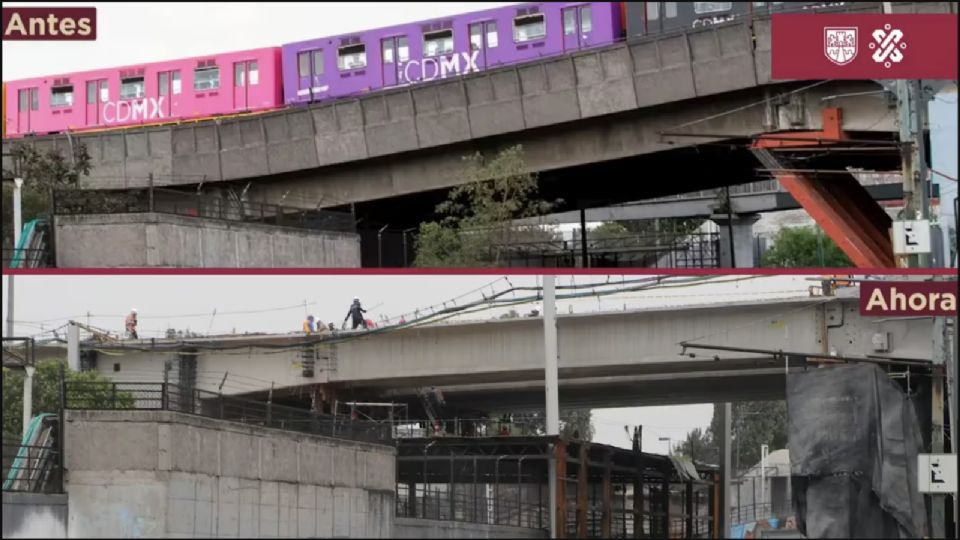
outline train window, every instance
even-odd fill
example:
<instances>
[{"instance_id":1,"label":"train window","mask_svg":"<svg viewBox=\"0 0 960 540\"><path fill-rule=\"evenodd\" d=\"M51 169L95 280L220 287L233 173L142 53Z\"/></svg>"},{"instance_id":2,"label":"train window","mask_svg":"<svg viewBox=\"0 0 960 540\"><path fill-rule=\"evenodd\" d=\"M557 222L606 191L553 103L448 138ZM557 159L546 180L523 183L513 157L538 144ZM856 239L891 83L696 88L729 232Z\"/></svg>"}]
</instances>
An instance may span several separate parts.
<instances>
[{"instance_id":1,"label":"train window","mask_svg":"<svg viewBox=\"0 0 960 540\"><path fill-rule=\"evenodd\" d=\"M319 49L312 52L313 70L313 74L316 76L324 74L324 67L323 50Z\"/></svg>"},{"instance_id":2,"label":"train window","mask_svg":"<svg viewBox=\"0 0 960 540\"><path fill-rule=\"evenodd\" d=\"M240 63L235 63L235 83L234 83L236 87L241 87L245 85L245 67L242 62Z\"/></svg>"},{"instance_id":3,"label":"train window","mask_svg":"<svg viewBox=\"0 0 960 540\"><path fill-rule=\"evenodd\" d=\"M18 110L22 112L27 111L28 107L29 95L29 90L19 90L18 94L19 96L19 105Z\"/></svg>"},{"instance_id":4,"label":"train window","mask_svg":"<svg viewBox=\"0 0 960 540\"><path fill-rule=\"evenodd\" d=\"M37 88L31 88L30 91L31 110L36 112L39 108L39 93Z\"/></svg>"},{"instance_id":5,"label":"train window","mask_svg":"<svg viewBox=\"0 0 960 540\"><path fill-rule=\"evenodd\" d=\"M88 81L86 84L86 104L92 104L96 103L97 85L97 81ZM161 91L163 88L161 85Z\"/></svg>"},{"instance_id":6,"label":"train window","mask_svg":"<svg viewBox=\"0 0 960 540\"><path fill-rule=\"evenodd\" d=\"M384 64L389 64L394 62L394 39L386 39L382 41L382 60Z\"/></svg>"},{"instance_id":7,"label":"train window","mask_svg":"<svg viewBox=\"0 0 960 540\"><path fill-rule=\"evenodd\" d=\"M694 12L699 15L711 13L724 12L730 11L732 8L732 2L694 2Z\"/></svg>"},{"instance_id":8,"label":"train window","mask_svg":"<svg viewBox=\"0 0 960 540\"><path fill-rule=\"evenodd\" d=\"M401 36L397 38L397 52L398 62L405 62L409 60L409 49L408 40L406 36Z\"/></svg>"},{"instance_id":9,"label":"train window","mask_svg":"<svg viewBox=\"0 0 960 540\"><path fill-rule=\"evenodd\" d=\"M361 68L365 68L367 64L365 48L365 44L358 44L339 48L338 53L338 69L342 71Z\"/></svg>"},{"instance_id":10,"label":"train window","mask_svg":"<svg viewBox=\"0 0 960 540\"><path fill-rule=\"evenodd\" d=\"M471 24L469 29L471 50L480 50L483 45L483 32L482 23L474 23L476 24Z\"/></svg>"},{"instance_id":11,"label":"train window","mask_svg":"<svg viewBox=\"0 0 960 540\"><path fill-rule=\"evenodd\" d=\"M576 33L576 13L574 9L567 9L563 11L563 19L564 35L571 35Z\"/></svg>"},{"instance_id":12,"label":"train window","mask_svg":"<svg viewBox=\"0 0 960 540\"><path fill-rule=\"evenodd\" d=\"M172 92L176 95L181 93L181 79L179 70L172 71L171 77L172 79ZM105 97L103 101L106 101Z\"/></svg>"},{"instance_id":13,"label":"train window","mask_svg":"<svg viewBox=\"0 0 960 540\"><path fill-rule=\"evenodd\" d=\"M580 8L581 31L585 33L592 31L592 11L591 6L587 5Z\"/></svg>"},{"instance_id":14,"label":"train window","mask_svg":"<svg viewBox=\"0 0 960 540\"><path fill-rule=\"evenodd\" d=\"M490 48L496 48L498 45L498 41L497 24L494 20L486 24L487 35L486 33L487 47Z\"/></svg>"},{"instance_id":15,"label":"train window","mask_svg":"<svg viewBox=\"0 0 960 540\"><path fill-rule=\"evenodd\" d=\"M646 2L646 15L648 21L653 20L659 19L659 2Z\"/></svg>"},{"instance_id":16,"label":"train window","mask_svg":"<svg viewBox=\"0 0 960 540\"><path fill-rule=\"evenodd\" d=\"M674 18L678 16L677 2L665 2L665 18Z\"/></svg>"},{"instance_id":17,"label":"train window","mask_svg":"<svg viewBox=\"0 0 960 540\"><path fill-rule=\"evenodd\" d=\"M767 2L753 2L753 6L756 7L764 7L766 3Z\"/></svg>"},{"instance_id":18,"label":"train window","mask_svg":"<svg viewBox=\"0 0 960 540\"><path fill-rule=\"evenodd\" d=\"M214 90L219 88L220 84L220 76L218 67L210 67L206 68L199 68L194 70L194 90L197 91Z\"/></svg>"},{"instance_id":19,"label":"train window","mask_svg":"<svg viewBox=\"0 0 960 540\"><path fill-rule=\"evenodd\" d=\"M453 31L451 29L438 31L423 33L424 45L424 57L429 57L448 54L452 53L454 49L453 40Z\"/></svg>"},{"instance_id":20,"label":"train window","mask_svg":"<svg viewBox=\"0 0 960 540\"><path fill-rule=\"evenodd\" d=\"M50 107L65 107L73 105L73 85L66 85L68 86L63 86L51 88L51 92Z\"/></svg>"},{"instance_id":21,"label":"train window","mask_svg":"<svg viewBox=\"0 0 960 540\"><path fill-rule=\"evenodd\" d=\"M545 37L546 33L545 16L541 13L538 14L522 16L514 18L514 41L520 43L535 40Z\"/></svg>"},{"instance_id":22,"label":"train window","mask_svg":"<svg viewBox=\"0 0 960 540\"><path fill-rule=\"evenodd\" d=\"M256 60L248 62L248 76L250 85L257 85L259 81L258 72L258 64Z\"/></svg>"},{"instance_id":23,"label":"train window","mask_svg":"<svg viewBox=\"0 0 960 540\"><path fill-rule=\"evenodd\" d=\"M306 77L310 76L310 52L299 52L298 55L298 71L300 77Z\"/></svg>"},{"instance_id":24,"label":"train window","mask_svg":"<svg viewBox=\"0 0 960 540\"><path fill-rule=\"evenodd\" d=\"M161 72L158 77L159 81L159 95L162 96L168 95L169 91L169 72Z\"/></svg>"},{"instance_id":25,"label":"train window","mask_svg":"<svg viewBox=\"0 0 960 540\"><path fill-rule=\"evenodd\" d=\"M120 98L123 99L135 99L144 97L145 93L145 88L144 77L140 76L121 79Z\"/></svg>"}]
</instances>

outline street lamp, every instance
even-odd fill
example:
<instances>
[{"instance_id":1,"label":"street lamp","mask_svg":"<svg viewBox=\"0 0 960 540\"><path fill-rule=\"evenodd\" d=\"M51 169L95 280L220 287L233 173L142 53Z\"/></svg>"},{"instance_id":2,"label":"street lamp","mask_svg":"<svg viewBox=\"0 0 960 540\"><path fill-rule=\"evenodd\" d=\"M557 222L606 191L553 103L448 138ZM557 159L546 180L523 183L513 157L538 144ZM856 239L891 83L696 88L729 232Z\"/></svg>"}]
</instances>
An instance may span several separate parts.
<instances>
[{"instance_id":1,"label":"street lamp","mask_svg":"<svg viewBox=\"0 0 960 540\"><path fill-rule=\"evenodd\" d=\"M672 456L672 446L671 441L672 441L671 437L660 437L659 436L658 441L665 442L663 441L667 442L668 446L668 456Z\"/></svg>"}]
</instances>

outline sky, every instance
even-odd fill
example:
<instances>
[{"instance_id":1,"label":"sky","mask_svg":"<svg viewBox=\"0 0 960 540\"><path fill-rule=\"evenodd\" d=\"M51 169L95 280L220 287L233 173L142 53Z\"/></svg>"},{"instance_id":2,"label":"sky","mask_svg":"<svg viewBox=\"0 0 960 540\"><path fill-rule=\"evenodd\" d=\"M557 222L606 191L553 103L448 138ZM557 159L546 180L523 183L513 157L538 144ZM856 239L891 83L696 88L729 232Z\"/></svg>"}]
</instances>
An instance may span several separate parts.
<instances>
[{"instance_id":1,"label":"sky","mask_svg":"<svg viewBox=\"0 0 960 540\"><path fill-rule=\"evenodd\" d=\"M498 276L494 275L430 276L327 275L287 276L276 275L88 276L80 275L34 276L19 275L14 280L15 334L51 338L51 331L72 319L89 324L118 334L123 328L123 318L132 307L138 309L142 337L160 337L168 327L203 333L258 332L284 333L298 331L305 314L312 314L324 322L333 321L340 325L354 296L359 296L374 321L381 316L391 317L456 301L461 304L512 287L541 285L541 276ZM809 286L816 284L809 276L719 276L701 284L573 300L558 300L557 310L560 314L738 301L766 298L807 296ZM675 443L694 427L707 428L712 416L712 404L594 410L595 442L629 447L624 425L644 425L644 448L652 452L667 453L667 443L657 439L668 436ZM558 276L557 285L617 282L646 276L580 276ZM524 314L543 307L536 301L513 308ZM470 315L470 319L493 318L510 308ZM9 276L3 280L2 293L7 300ZM3 301L3 317L6 322L8 305Z\"/></svg>"},{"instance_id":2,"label":"sky","mask_svg":"<svg viewBox=\"0 0 960 540\"><path fill-rule=\"evenodd\" d=\"M368 3L326 2L294 3L288 2L214 3L209 2L187 3L59 2L3 2L4 7L26 6L68 6L72 4L97 7L97 41L30 42L26 41L2 42L2 76L4 81L47 75L271 46L308 39L357 31L509 5L518 2L372 2Z\"/></svg>"}]
</instances>

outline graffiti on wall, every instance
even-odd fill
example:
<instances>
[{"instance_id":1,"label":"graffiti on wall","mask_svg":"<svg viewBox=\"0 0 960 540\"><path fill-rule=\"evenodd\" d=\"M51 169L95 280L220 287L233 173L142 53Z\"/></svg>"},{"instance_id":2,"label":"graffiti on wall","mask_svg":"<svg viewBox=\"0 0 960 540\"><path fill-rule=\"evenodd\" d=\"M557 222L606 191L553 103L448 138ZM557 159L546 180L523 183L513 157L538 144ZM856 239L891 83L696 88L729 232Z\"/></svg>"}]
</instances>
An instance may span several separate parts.
<instances>
[{"instance_id":1,"label":"graffiti on wall","mask_svg":"<svg viewBox=\"0 0 960 540\"><path fill-rule=\"evenodd\" d=\"M428 81L467 74L473 72L481 71L477 64L479 51L455 53L447 57L427 58L420 60L412 60L400 65L399 70L401 77L401 83L408 83Z\"/></svg>"}]
</instances>

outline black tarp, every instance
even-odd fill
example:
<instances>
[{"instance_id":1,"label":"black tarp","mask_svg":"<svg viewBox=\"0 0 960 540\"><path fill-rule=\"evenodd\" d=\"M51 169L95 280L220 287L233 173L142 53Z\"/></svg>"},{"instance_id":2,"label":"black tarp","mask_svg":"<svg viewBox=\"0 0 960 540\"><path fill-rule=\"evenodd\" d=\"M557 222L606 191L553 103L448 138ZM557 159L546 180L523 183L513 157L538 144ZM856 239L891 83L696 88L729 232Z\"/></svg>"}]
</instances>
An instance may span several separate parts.
<instances>
[{"instance_id":1,"label":"black tarp","mask_svg":"<svg viewBox=\"0 0 960 540\"><path fill-rule=\"evenodd\" d=\"M918 538L928 533L925 503L917 488L917 456L924 448L917 412L912 401L882 369L872 363L821 368L790 375L787 380L787 394L789 447L793 480L793 496L798 528L809 538Z\"/></svg>"}]
</instances>

